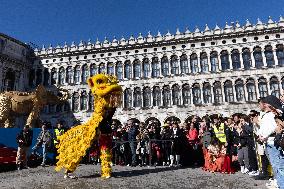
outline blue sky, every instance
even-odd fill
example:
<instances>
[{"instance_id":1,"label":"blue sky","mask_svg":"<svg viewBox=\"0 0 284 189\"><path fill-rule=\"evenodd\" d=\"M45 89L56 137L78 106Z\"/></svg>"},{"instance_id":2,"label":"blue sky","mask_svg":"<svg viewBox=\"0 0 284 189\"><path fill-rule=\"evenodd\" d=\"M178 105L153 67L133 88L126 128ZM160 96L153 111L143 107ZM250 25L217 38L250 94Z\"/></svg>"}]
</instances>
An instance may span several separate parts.
<instances>
[{"instance_id":1,"label":"blue sky","mask_svg":"<svg viewBox=\"0 0 284 189\"><path fill-rule=\"evenodd\" d=\"M98 37L101 42L106 35L111 41L115 35L118 40L123 36L127 38L132 34L137 37L140 32L145 36L150 30L154 36L159 31L164 35L168 30L174 34L178 27L182 33L187 26L192 32L196 26L203 30L206 22L210 28L214 28L216 23L223 27L226 21L229 23L237 20L243 25L248 18L254 24L259 17L264 23L268 20L268 16L272 16L274 21L278 21L280 15L284 15L284 0L180 0L14 0L8 1L2 0L0 6L0 32L8 35L27 43L32 42L39 46L52 44L54 47L58 44L63 45L65 41L70 45L73 40L78 44L80 40L86 41L90 38L94 42Z\"/></svg>"}]
</instances>

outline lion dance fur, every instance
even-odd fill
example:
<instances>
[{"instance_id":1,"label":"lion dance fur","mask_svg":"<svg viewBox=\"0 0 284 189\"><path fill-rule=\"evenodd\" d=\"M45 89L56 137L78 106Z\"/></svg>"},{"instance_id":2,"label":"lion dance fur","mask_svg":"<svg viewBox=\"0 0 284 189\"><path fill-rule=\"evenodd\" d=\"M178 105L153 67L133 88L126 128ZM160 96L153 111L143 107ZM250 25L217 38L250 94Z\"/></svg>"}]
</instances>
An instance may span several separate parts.
<instances>
[{"instance_id":1,"label":"lion dance fur","mask_svg":"<svg viewBox=\"0 0 284 189\"><path fill-rule=\"evenodd\" d=\"M98 74L89 78L88 79L88 84L94 97L94 111L91 118L84 124L76 126L72 128L62 135L58 137L59 142L60 143L56 146L58 150L58 155L57 157L58 161L56 165L56 171L61 171L59 170L64 169L69 172L74 172L82 159L86 155L86 151L90 148L92 144L96 139L100 138L100 143L102 144L100 148L101 152L100 159L101 157L101 177L105 178L109 178L111 175L111 141L111 137L105 138L105 136L100 137L99 125L105 117L106 111L109 108L115 108L119 106L121 102L121 97L122 89L120 85L118 85L118 80L113 76L102 74Z\"/></svg>"}]
</instances>

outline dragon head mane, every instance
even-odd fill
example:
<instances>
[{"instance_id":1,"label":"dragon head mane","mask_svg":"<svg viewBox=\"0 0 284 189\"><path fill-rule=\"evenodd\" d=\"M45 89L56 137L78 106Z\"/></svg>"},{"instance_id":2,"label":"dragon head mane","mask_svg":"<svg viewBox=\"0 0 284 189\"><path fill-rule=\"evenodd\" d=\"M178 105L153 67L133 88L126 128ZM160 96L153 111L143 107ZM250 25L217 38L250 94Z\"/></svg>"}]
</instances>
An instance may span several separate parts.
<instances>
[{"instance_id":1,"label":"dragon head mane","mask_svg":"<svg viewBox=\"0 0 284 189\"><path fill-rule=\"evenodd\" d=\"M101 98L105 99L107 103L110 107L117 107L121 104L121 100L122 88L118 83L118 81L116 77L111 75L102 74L98 74L88 78L87 82L89 86L91 89L92 93L94 96L95 100Z\"/></svg>"}]
</instances>

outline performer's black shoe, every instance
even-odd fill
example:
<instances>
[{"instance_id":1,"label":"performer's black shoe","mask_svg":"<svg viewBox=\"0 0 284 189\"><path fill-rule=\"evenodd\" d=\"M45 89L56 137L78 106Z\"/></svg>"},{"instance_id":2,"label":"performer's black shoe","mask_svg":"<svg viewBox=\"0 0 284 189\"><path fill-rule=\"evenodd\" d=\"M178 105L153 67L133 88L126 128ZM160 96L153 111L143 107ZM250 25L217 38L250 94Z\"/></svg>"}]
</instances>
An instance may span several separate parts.
<instances>
[{"instance_id":1,"label":"performer's black shoe","mask_svg":"<svg viewBox=\"0 0 284 189\"><path fill-rule=\"evenodd\" d=\"M259 174L258 176L252 177L256 180L269 180L270 178L268 175L264 174Z\"/></svg>"}]
</instances>

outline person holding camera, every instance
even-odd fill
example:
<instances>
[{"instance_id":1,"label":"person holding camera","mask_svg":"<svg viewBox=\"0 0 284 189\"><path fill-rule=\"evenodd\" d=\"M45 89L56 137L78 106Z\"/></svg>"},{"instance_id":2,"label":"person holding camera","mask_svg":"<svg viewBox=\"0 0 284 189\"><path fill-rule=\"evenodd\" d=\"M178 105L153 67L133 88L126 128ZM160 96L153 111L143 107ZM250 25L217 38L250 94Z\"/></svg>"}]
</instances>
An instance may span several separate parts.
<instances>
[{"instance_id":1,"label":"person holding camera","mask_svg":"<svg viewBox=\"0 0 284 189\"><path fill-rule=\"evenodd\" d=\"M275 116L277 116L280 114L282 105L280 100L276 97L272 95L267 96L267 97L260 99L259 104L260 109L263 111L261 115L260 113L259 119L254 121L258 126L259 124L259 128L256 134L256 140L261 146L262 144L264 148L265 147L263 155L261 155L262 173L255 179L258 179L265 180L269 178L269 174L268 170L269 160L268 158L269 154L267 150L267 143L270 136L275 132L277 125L275 120Z\"/></svg>"},{"instance_id":2,"label":"person holding camera","mask_svg":"<svg viewBox=\"0 0 284 189\"><path fill-rule=\"evenodd\" d=\"M42 166L44 167L46 165L47 153L49 147L50 149L51 145L52 139L50 131L47 128L46 124L44 122L41 127L42 129L39 135L38 136L36 145L32 148L34 154L40 147L42 147L42 151L43 159L41 165Z\"/></svg>"},{"instance_id":3,"label":"person holding camera","mask_svg":"<svg viewBox=\"0 0 284 189\"><path fill-rule=\"evenodd\" d=\"M17 152L16 161L17 169L20 170L24 168L28 168L27 165L27 158L29 149L32 143L33 136L33 132L32 129L30 129L29 125L25 125L24 127L17 136L16 139L18 144L18 148Z\"/></svg>"}]
</instances>

